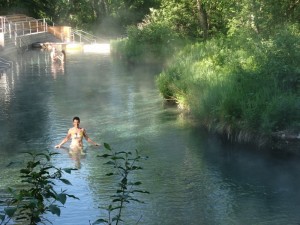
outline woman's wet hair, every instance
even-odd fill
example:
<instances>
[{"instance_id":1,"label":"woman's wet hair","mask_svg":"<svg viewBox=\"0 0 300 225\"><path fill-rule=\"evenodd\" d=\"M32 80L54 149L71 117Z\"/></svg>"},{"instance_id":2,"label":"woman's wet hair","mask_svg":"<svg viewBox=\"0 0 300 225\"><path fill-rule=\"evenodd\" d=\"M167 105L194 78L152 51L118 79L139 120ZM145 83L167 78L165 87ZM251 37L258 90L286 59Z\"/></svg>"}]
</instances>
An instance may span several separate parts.
<instances>
[{"instance_id":1,"label":"woman's wet hair","mask_svg":"<svg viewBox=\"0 0 300 225\"><path fill-rule=\"evenodd\" d=\"M73 118L73 122L74 120L78 120L80 123L80 118L76 116Z\"/></svg>"}]
</instances>

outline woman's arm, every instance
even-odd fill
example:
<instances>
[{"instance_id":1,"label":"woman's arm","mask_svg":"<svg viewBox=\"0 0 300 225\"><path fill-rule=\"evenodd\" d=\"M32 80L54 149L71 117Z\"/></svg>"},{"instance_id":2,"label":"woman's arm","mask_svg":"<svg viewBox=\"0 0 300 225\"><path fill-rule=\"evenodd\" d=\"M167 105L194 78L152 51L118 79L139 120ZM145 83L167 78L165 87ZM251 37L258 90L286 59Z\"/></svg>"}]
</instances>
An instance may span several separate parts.
<instances>
[{"instance_id":1,"label":"woman's arm","mask_svg":"<svg viewBox=\"0 0 300 225\"><path fill-rule=\"evenodd\" d=\"M61 148L61 146L67 142L71 137L71 134L68 130L68 133L66 137L62 140L60 144L56 145L55 144L55 148Z\"/></svg>"},{"instance_id":2,"label":"woman's arm","mask_svg":"<svg viewBox=\"0 0 300 225\"><path fill-rule=\"evenodd\" d=\"M85 129L83 129L83 135L87 141L88 142L94 145L95 146L99 146L101 145L91 140L87 134Z\"/></svg>"}]
</instances>

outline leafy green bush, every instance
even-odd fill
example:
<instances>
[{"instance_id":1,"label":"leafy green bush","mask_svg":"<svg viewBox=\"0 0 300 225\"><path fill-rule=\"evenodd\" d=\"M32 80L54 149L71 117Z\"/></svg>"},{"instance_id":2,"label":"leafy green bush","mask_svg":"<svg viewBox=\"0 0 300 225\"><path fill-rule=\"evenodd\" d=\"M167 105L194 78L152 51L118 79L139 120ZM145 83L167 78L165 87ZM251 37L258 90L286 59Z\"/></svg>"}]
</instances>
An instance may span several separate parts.
<instances>
[{"instance_id":1,"label":"leafy green bush","mask_svg":"<svg viewBox=\"0 0 300 225\"><path fill-rule=\"evenodd\" d=\"M299 115L300 107L300 98L290 94L283 94L279 96L274 96L269 102L262 116L262 129L265 131L281 131L288 130L294 132L299 131L300 123L300 113Z\"/></svg>"},{"instance_id":2,"label":"leafy green bush","mask_svg":"<svg viewBox=\"0 0 300 225\"><path fill-rule=\"evenodd\" d=\"M161 23L159 24L150 24L141 28L135 26L131 26L127 28L127 33L128 37L114 41L112 41L111 45L113 54L121 57L126 59L127 61L132 62L160 63L169 56L173 55L178 38L176 34L165 24Z\"/></svg>"},{"instance_id":3,"label":"leafy green bush","mask_svg":"<svg viewBox=\"0 0 300 225\"><path fill-rule=\"evenodd\" d=\"M58 193L54 190L55 185L55 181L60 181L68 185L72 185L70 182L62 177L64 172L70 173L73 169L63 169L54 167L50 162L52 156L60 153L38 153L38 154L27 152L31 158L26 164L26 167L20 170L21 176L21 181L24 185L24 188L20 190L13 190L12 188L8 188L11 198L7 199L6 203L7 207L4 208L4 212L0 212L0 224L8 224L12 219L23 224L27 224L34 225L40 222L44 222L45 220L43 216L49 212L58 216L60 216L60 207L66 203L67 197L78 199L75 196L67 194L65 190Z\"/></svg>"},{"instance_id":4,"label":"leafy green bush","mask_svg":"<svg viewBox=\"0 0 300 225\"><path fill-rule=\"evenodd\" d=\"M105 175L108 176L114 176L120 179L119 180L118 187L115 194L111 196L112 201L106 209L108 213L108 218L101 218L92 223L93 225L100 224L108 224L110 225L114 223L116 225L123 221L121 216L125 205L131 202L135 202L144 203L135 196L136 192L137 193L149 194L149 192L141 189L139 187L143 182L132 180L132 173L139 170L144 169L138 165L139 161L143 159L147 159L147 157L141 157L136 149L135 153L128 151L119 151L117 152L112 149L108 143L104 143L104 149L109 152L104 154L97 156L108 160L105 164L113 167L113 171Z\"/></svg>"},{"instance_id":5,"label":"leafy green bush","mask_svg":"<svg viewBox=\"0 0 300 225\"><path fill-rule=\"evenodd\" d=\"M244 33L238 34L232 37L213 39L206 42L189 45L176 55L167 68L156 78L157 85L163 96L174 100L187 109L208 127L215 129L230 136L239 136L241 132L249 135L244 135L246 140L253 134L267 136L275 132L288 129L299 130L299 94L300 70L299 66L300 56L300 31L293 26L286 25L278 32L274 32L273 36L250 36Z\"/></svg>"}]
</instances>

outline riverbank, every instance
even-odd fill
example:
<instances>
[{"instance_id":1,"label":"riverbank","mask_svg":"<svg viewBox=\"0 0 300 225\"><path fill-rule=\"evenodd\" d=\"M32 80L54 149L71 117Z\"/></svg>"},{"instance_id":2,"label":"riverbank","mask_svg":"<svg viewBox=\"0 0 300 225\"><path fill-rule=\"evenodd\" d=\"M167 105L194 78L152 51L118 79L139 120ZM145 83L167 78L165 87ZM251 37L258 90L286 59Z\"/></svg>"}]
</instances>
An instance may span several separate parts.
<instances>
[{"instance_id":1,"label":"riverbank","mask_svg":"<svg viewBox=\"0 0 300 225\"><path fill-rule=\"evenodd\" d=\"M267 135L263 135L259 133L249 133L249 131L241 130L233 132L230 128L230 124L227 127L219 125L215 123L204 123L196 118L191 120L193 120L198 125L203 127L210 132L218 135L223 140L227 142L241 144L248 144L254 147L261 149L278 153L289 154L300 156L300 133L293 131L287 131L289 130L275 132L268 136ZM194 117L189 112L183 110L185 109L180 109L188 117Z\"/></svg>"},{"instance_id":2,"label":"riverbank","mask_svg":"<svg viewBox=\"0 0 300 225\"><path fill-rule=\"evenodd\" d=\"M157 76L157 85L164 98L174 101L179 107L188 112L211 131L224 135L229 140L240 142L250 142L255 143L259 146L269 146L274 149L278 149L299 154L300 145L299 80L299 32L288 27L278 35L270 36L268 40L255 37L251 39L241 36L212 39L206 42L190 44L177 53L165 69Z\"/></svg>"},{"instance_id":3,"label":"riverbank","mask_svg":"<svg viewBox=\"0 0 300 225\"><path fill-rule=\"evenodd\" d=\"M292 153L300 156L300 133L294 133L287 131L282 131L280 132L274 133L272 136L272 140L274 148L277 149Z\"/></svg>"}]
</instances>

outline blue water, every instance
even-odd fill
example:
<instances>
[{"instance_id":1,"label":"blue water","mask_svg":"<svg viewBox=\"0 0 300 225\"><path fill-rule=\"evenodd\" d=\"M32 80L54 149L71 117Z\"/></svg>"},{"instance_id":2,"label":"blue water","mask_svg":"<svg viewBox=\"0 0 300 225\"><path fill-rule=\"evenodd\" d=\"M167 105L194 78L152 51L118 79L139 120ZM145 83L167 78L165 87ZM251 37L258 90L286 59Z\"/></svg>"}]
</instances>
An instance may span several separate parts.
<instances>
[{"instance_id":1,"label":"blue water","mask_svg":"<svg viewBox=\"0 0 300 225\"><path fill-rule=\"evenodd\" d=\"M53 158L53 164L60 168L70 167L79 169L65 176L73 185L58 184L58 188L67 189L68 193L77 196L81 200L69 199L61 212L61 216L47 215L54 225L83 225L105 216L106 211L98 207L105 207L111 202L109 197L116 189L117 180L104 176L110 169L98 155L104 152L104 148L91 147L85 142L86 155L72 157L66 149L53 149L65 136L68 128L72 127L72 116L80 116L82 127L86 128L88 135L95 141L101 143L107 142L117 151L141 150L141 155L150 157L145 161L141 162L144 169L135 173L132 178L143 183L141 188L151 193L135 196L146 203L142 204L133 202L127 205L123 214L124 224L130 224L165 225L183 224L188 225L294 225L300 224L300 159L266 152L250 146L229 144L200 128L175 107L166 105L155 86L154 79L159 70L155 67L127 66L111 58L109 54L98 54L74 52L67 52L66 65L52 64L49 58L49 52L29 51L16 59L12 68L0 76L0 168L1 172L0 195L5 198L5 189L9 186L20 187L18 173L25 159L23 151L41 151L48 150L61 153Z\"/></svg>"}]
</instances>

